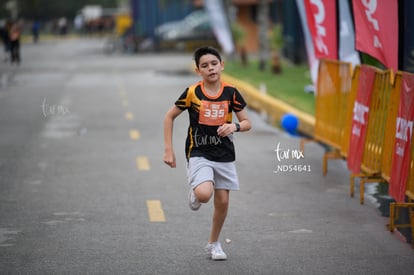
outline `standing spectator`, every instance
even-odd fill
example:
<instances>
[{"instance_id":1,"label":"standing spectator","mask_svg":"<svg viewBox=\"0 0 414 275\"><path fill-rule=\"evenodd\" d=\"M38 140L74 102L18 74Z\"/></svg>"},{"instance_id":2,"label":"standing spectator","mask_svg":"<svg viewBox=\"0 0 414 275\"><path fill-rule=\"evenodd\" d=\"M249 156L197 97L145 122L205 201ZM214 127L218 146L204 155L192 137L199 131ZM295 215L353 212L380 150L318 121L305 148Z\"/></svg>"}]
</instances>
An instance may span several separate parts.
<instances>
[{"instance_id":1,"label":"standing spectator","mask_svg":"<svg viewBox=\"0 0 414 275\"><path fill-rule=\"evenodd\" d=\"M58 24L59 34L62 35L66 35L67 33L67 21L66 17L62 17L58 20Z\"/></svg>"},{"instance_id":2,"label":"standing spectator","mask_svg":"<svg viewBox=\"0 0 414 275\"><path fill-rule=\"evenodd\" d=\"M83 33L83 29L84 21L82 14L77 14L75 18L74 19L74 25L75 29L78 34L82 34Z\"/></svg>"},{"instance_id":3,"label":"standing spectator","mask_svg":"<svg viewBox=\"0 0 414 275\"><path fill-rule=\"evenodd\" d=\"M14 22L13 22L10 28L9 34L10 42L11 62L12 64L15 63L18 65L20 64L20 44L21 28L20 24L16 21Z\"/></svg>"},{"instance_id":4,"label":"standing spectator","mask_svg":"<svg viewBox=\"0 0 414 275\"><path fill-rule=\"evenodd\" d=\"M39 38L40 25L39 21L35 20L34 20L32 24L32 29L33 43L37 43Z\"/></svg>"},{"instance_id":5,"label":"standing spectator","mask_svg":"<svg viewBox=\"0 0 414 275\"><path fill-rule=\"evenodd\" d=\"M10 54L10 40L9 35L10 25L11 25L9 20L0 23L0 37L4 47L4 55L5 53L4 60L5 62L9 60L8 59Z\"/></svg>"}]
</instances>

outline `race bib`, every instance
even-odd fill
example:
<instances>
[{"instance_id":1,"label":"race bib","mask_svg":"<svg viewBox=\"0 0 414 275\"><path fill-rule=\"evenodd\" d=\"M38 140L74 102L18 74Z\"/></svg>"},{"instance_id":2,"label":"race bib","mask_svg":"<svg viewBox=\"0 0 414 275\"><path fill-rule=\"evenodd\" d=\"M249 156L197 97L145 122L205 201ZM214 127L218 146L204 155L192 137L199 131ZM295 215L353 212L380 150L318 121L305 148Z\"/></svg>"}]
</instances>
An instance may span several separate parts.
<instances>
[{"instance_id":1,"label":"race bib","mask_svg":"<svg viewBox=\"0 0 414 275\"><path fill-rule=\"evenodd\" d=\"M220 126L226 123L226 121L228 113L228 101L213 102L209 101L204 101L202 100L200 105L199 122L201 124L211 126Z\"/></svg>"}]
</instances>

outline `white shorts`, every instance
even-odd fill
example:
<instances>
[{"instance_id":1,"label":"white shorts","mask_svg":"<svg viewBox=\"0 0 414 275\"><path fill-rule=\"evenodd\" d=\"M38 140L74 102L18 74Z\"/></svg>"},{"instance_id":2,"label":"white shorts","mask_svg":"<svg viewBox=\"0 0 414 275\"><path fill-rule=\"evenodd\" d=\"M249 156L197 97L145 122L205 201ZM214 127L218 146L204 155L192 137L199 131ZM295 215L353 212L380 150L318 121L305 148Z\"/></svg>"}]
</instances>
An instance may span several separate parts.
<instances>
[{"instance_id":1,"label":"white shorts","mask_svg":"<svg viewBox=\"0 0 414 275\"><path fill-rule=\"evenodd\" d=\"M231 190L235 191L240 189L236 170L234 162L217 162L208 160L202 157L191 157L187 164L187 173L188 181L190 185L193 189L200 184L207 181L211 181L214 185L214 189L220 189Z\"/></svg>"}]
</instances>

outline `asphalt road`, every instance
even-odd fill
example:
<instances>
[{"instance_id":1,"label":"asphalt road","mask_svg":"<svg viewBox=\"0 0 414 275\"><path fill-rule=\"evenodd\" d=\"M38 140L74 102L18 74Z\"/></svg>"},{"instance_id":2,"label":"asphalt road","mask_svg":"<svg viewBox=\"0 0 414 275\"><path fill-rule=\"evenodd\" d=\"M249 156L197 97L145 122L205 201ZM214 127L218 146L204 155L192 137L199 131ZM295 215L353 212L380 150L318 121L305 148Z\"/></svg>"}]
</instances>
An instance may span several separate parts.
<instances>
[{"instance_id":1,"label":"asphalt road","mask_svg":"<svg viewBox=\"0 0 414 275\"><path fill-rule=\"evenodd\" d=\"M165 113L185 87L199 80L195 74L188 73L192 61L190 54L172 54L104 55L102 51L103 40L95 39L40 42L36 45L26 44L22 46L22 63L18 68L5 63L0 64L1 83L0 88L0 274L412 274L414 267L414 250L395 235L386 231L387 218L381 215L374 200L367 197L365 206L359 205L358 199L348 197L348 172L342 161L330 161L328 175L324 178L321 171L323 148L316 144L307 144L304 156L291 153L299 150L299 140L267 125L254 112L250 112L253 128L249 133L238 133L235 138L241 190L231 194L230 211L220 239L229 260L215 263L205 256L203 250L209 235L212 205L205 205L196 213L187 207L187 187L184 154L184 141L188 118L184 114L176 122L174 141L178 162L177 169L172 169L163 164L163 144L162 121Z\"/></svg>"}]
</instances>

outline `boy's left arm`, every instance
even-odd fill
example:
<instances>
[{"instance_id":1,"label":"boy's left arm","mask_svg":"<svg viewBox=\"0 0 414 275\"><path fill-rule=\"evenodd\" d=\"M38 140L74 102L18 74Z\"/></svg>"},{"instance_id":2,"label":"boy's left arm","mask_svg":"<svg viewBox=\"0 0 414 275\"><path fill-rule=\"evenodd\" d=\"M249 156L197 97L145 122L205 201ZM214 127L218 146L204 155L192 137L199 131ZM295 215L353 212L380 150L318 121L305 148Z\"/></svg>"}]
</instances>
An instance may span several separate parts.
<instances>
[{"instance_id":1,"label":"boy's left arm","mask_svg":"<svg viewBox=\"0 0 414 275\"><path fill-rule=\"evenodd\" d=\"M244 109L236 113L236 115L238 119L240 126L240 132L249 131L251 128L251 123L247 114L247 113L246 109ZM236 127L235 124L234 126Z\"/></svg>"}]
</instances>

